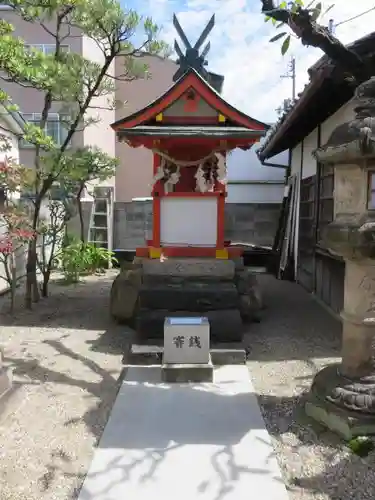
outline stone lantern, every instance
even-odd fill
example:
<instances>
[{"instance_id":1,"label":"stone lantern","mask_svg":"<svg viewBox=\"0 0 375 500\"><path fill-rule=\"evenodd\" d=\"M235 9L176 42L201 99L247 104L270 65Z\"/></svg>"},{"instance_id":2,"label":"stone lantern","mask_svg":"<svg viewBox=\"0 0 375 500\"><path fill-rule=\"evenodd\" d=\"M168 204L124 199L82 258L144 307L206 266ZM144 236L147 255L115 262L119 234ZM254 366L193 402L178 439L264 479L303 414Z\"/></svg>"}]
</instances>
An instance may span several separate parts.
<instances>
[{"instance_id":1,"label":"stone lantern","mask_svg":"<svg viewBox=\"0 0 375 500\"><path fill-rule=\"evenodd\" d=\"M342 341L342 363L327 366L315 376L306 407L307 414L348 439L358 435L375 434L375 372L372 345L375 331L375 80L374 78L357 87L354 99L355 107L355 117L353 121L339 125L332 134L327 143L313 153L319 162L334 165L334 221L323 230L321 243L332 252L343 257L346 265L344 288L344 307L341 315L343 324Z\"/></svg>"}]
</instances>

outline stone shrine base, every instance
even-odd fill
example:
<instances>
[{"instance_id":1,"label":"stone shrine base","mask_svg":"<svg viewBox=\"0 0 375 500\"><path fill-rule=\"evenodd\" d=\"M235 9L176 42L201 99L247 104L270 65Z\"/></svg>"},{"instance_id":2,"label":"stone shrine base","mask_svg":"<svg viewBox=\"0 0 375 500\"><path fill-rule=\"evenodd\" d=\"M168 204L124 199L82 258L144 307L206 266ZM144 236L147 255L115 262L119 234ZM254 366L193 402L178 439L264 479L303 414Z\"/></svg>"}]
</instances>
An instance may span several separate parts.
<instances>
[{"instance_id":1,"label":"stone shrine base","mask_svg":"<svg viewBox=\"0 0 375 500\"><path fill-rule=\"evenodd\" d=\"M244 266L242 257L231 260L224 260L208 258L170 258L163 261L156 259L140 258L136 257L130 269L122 270L113 283L111 294L111 316L119 322L132 323L141 339L147 340L163 339L165 317L207 317L211 327L210 336L213 342L241 342L243 337L243 322L257 321L263 306L257 282L257 275Z\"/></svg>"},{"instance_id":2,"label":"stone shrine base","mask_svg":"<svg viewBox=\"0 0 375 500\"><path fill-rule=\"evenodd\" d=\"M338 390L346 389L351 381L341 376L338 372L339 365L334 364L328 366L322 370L316 375L305 406L305 410L307 415L339 435L346 440L350 440L358 436L375 435L375 413L365 413L365 404L360 411L357 406L356 411L350 411L350 401L337 400L337 405L327 399ZM360 398L363 404L367 395L358 393L353 393L349 396ZM353 399L353 410L356 406Z\"/></svg>"}]
</instances>

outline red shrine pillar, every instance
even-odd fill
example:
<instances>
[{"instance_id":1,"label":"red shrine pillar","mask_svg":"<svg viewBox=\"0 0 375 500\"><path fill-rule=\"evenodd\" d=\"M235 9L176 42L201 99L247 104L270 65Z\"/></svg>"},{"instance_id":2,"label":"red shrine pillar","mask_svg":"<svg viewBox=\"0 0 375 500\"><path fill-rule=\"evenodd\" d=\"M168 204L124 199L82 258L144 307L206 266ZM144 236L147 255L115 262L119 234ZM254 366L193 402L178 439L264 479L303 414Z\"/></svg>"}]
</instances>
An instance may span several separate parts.
<instances>
[{"instance_id":1,"label":"red shrine pillar","mask_svg":"<svg viewBox=\"0 0 375 500\"><path fill-rule=\"evenodd\" d=\"M163 188L161 181L157 181L154 185L152 190L153 204L153 220L152 241L152 245L155 249L160 247L160 229L161 207L161 200L160 195ZM161 156L155 153L153 155L153 175L156 175L161 162Z\"/></svg>"}]
</instances>

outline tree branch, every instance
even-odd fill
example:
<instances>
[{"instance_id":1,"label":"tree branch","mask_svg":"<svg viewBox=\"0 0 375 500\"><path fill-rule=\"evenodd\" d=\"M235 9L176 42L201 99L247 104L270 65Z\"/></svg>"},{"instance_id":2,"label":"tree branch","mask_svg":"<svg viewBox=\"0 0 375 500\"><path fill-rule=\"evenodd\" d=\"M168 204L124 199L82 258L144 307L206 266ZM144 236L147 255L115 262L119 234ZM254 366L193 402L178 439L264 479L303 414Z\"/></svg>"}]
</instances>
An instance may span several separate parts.
<instances>
[{"instance_id":1,"label":"tree branch","mask_svg":"<svg viewBox=\"0 0 375 500\"><path fill-rule=\"evenodd\" d=\"M285 23L291 30L301 41L303 45L319 48L344 71L348 73L358 81L362 81L371 77L373 72L371 66L353 51L349 49L334 36L332 34L327 27L320 25L313 19L311 10L300 7L296 7L295 11L278 8L275 4L275 0L261 0L262 6L262 13L278 22Z\"/></svg>"}]
</instances>

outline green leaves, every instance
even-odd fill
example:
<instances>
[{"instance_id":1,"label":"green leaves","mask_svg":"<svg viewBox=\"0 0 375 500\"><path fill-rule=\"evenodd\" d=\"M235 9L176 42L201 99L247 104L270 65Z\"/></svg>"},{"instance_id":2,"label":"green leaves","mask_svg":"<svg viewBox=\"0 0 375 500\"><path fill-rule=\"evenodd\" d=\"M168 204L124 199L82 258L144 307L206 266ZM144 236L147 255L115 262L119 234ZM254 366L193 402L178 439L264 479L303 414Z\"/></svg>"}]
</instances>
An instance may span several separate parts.
<instances>
[{"instance_id":1,"label":"green leaves","mask_svg":"<svg viewBox=\"0 0 375 500\"><path fill-rule=\"evenodd\" d=\"M286 37L283 42L281 47L281 51L282 55L285 55L288 50L290 46L291 38L292 37L286 33L288 32L283 32L281 33L280 33L270 39L270 42L274 42Z\"/></svg>"},{"instance_id":2,"label":"green leaves","mask_svg":"<svg viewBox=\"0 0 375 500\"><path fill-rule=\"evenodd\" d=\"M118 159L112 157L97 147L86 147L66 152L60 159L60 167L62 167L62 172L60 176L60 184L63 186L70 186L70 190L75 191L82 183L85 184L95 179L103 181L111 177L115 174L115 170L118 164ZM70 196L76 196L73 191Z\"/></svg>"},{"instance_id":3,"label":"green leaves","mask_svg":"<svg viewBox=\"0 0 375 500\"><path fill-rule=\"evenodd\" d=\"M322 3L320 2L318 2L316 6L311 10L311 19L314 21L316 21L319 17L321 15L322 9Z\"/></svg>"},{"instance_id":4,"label":"green leaves","mask_svg":"<svg viewBox=\"0 0 375 500\"><path fill-rule=\"evenodd\" d=\"M75 283L79 281L81 276L92 274L99 272L106 268L110 262L117 263L117 259L114 257L114 253L104 248L97 247L93 243L73 242L72 243L63 248L59 261L59 266L63 271L66 282L71 283Z\"/></svg>"},{"instance_id":5,"label":"green leaves","mask_svg":"<svg viewBox=\"0 0 375 500\"><path fill-rule=\"evenodd\" d=\"M315 0L313 0L306 5L303 0L295 0L293 1L281 1L278 6L274 11L267 11L269 15L264 18L266 22L270 20L274 26L278 29L284 26L291 28L297 38L300 36L300 32L292 27L297 24L296 21L302 18L306 19L311 23L315 23L322 14L322 2L318 1L315 5ZM289 50L293 33L288 34L287 32L283 31L270 39L271 43L282 39L281 52L284 56ZM324 12L326 13L334 6L331 6Z\"/></svg>"},{"instance_id":6,"label":"green leaves","mask_svg":"<svg viewBox=\"0 0 375 500\"><path fill-rule=\"evenodd\" d=\"M289 34L285 39L282 45L281 50L282 55L285 55L288 50L290 45L291 37Z\"/></svg>"},{"instance_id":7,"label":"green leaves","mask_svg":"<svg viewBox=\"0 0 375 500\"><path fill-rule=\"evenodd\" d=\"M287 35L287 32L283 32L281 33L280 33L270 39L269 41L272 43L282 38L286 35Z\"/></svg>"}]
</instances>

